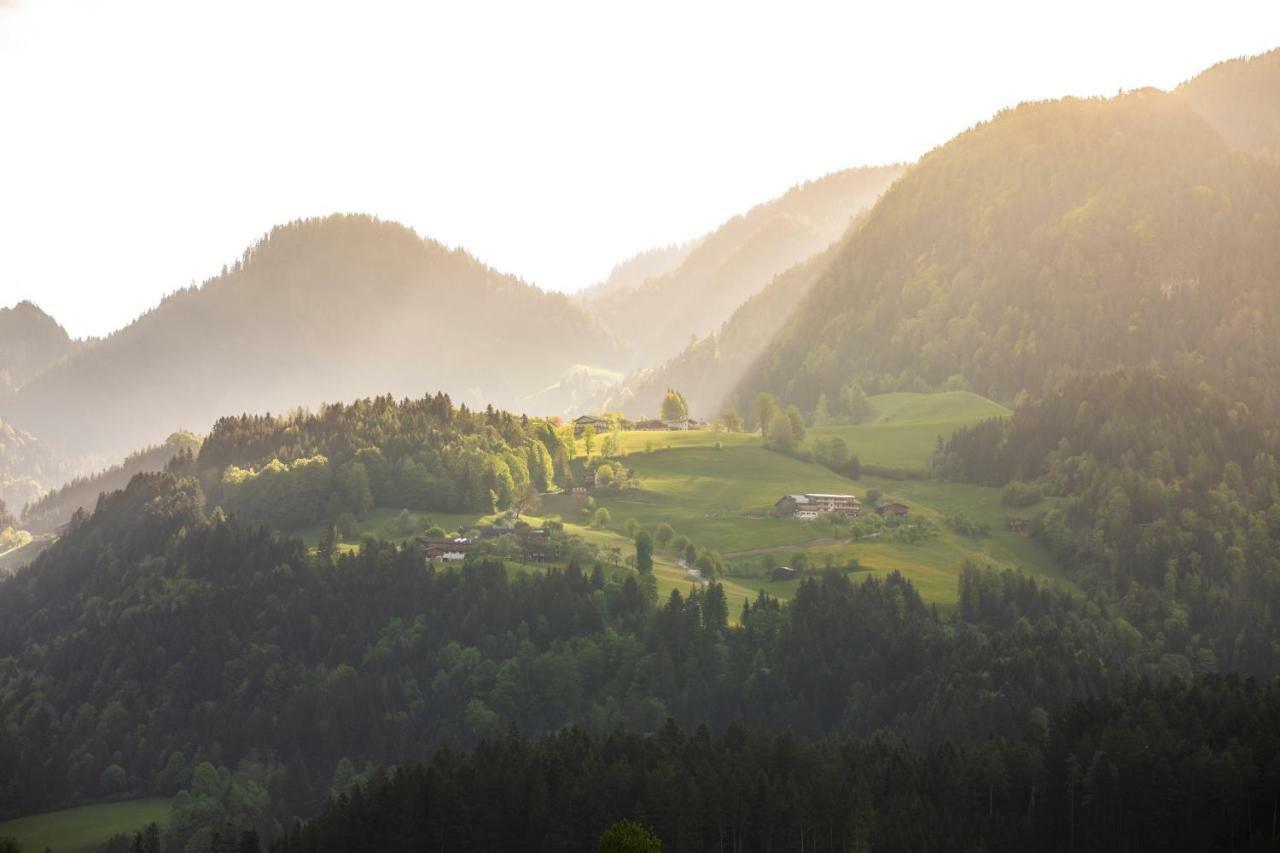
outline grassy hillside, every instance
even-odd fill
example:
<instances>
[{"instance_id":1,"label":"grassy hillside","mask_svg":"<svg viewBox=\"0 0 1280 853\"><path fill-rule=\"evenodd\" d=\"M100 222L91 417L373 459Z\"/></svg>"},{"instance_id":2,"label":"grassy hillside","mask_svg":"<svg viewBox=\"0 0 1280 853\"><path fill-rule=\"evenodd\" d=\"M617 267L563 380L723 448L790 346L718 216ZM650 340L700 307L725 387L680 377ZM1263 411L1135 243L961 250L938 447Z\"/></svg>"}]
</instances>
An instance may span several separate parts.
<instances>
[{"instance_id":1,"label":"grassy hillside","mask_svg":"<svg viewBox=\"0 0 1280 853\"><path fill-rule=\"evenodd\" d=\"M1006 417L1012 413L1009 409L979 395L968 392L947 392L932 394L898 392L870 397L872 415L863 423L855 425L835 425L810 429L810 435L817 437L841 436L848 443L851 454L858 456L863 464L921 470L926 469L939 437L946 439L957 429L995 417Z\"/></svg>"},{"instance_id":2,"label":"grassy hillside","mask_svg":"<svg viewBox=\"0 0 1280 853\"><path fill-rule=\"evenodd\" d=\"M852 558L876 574L899 570L919 586L925 599L947 605L955 600L957 571L967 559L985 565L1017 568L1040 577L1055 577L1054 565L1048 553L1030 539L1007 531L1008 518L1015 513L1001 505L999 489L931 481L894 481L871 477L852 482L819 466L786 457L757 446L739 445L716 448L688 447L631 455L627 461L643 482L643 492L634 498L597 493L596 502L610 511L613 524L620 527L630 518L649 528L666 521L697 545L721 552L732 566L755 568L764 554L773 553L785 564L792 555L803 550L812 565L841 564ZM769 514L773 503L784 494L804 491L852 493L863 496L869 488L879 488L887 499L904 501L911 509L912 519L923 519L932 529L931 537L918 544L895 541L889 535L849 542L848 534L824 524L776 518ZM946 517L959 513L989 528L989 535L975 538L960 535L947 527ZM734 578L735 585L749 589L766 588L772 594L790 598L794 583Z\"/></svg>"},{"instance_id":3,"label":"grassy hillside","mask_svg":"<svg viewBox=\"0 0 1280 853\"><path fill-rule=\"evenodd\" d=\"M86 806L20 818L0 823L0 837L14 837L25 851L36 853L48 849L56 853L90 853L100 843L114 835L122 833L132 833L153 822L163 825L169 816L170 799L144 799Z\"/></svg>"},{"instance_id":4,"label":"grassy hillside","mask_svg":"<svg viewBox=\"0 0 1280 853\"><path fill-rule=\"evenodd\" d=\"M665 521L699 547L718 551L735 571L759 576L766 554L786 565L801 551L813 567L855 561L872 574L899 571L916 583L927 600L945 605L955 601L958 569L966 562L1021 569L1038 577L1056 577L1049 554L1030 538L1007 531L1010 515L1031 515L1049 505L1014 512L1000 503L1000 489L930 480L899 481L867 476L854 482L823 467L763 449L758 433L628 431L617 435L626 464L635 470L643 486L639 493L594 492L593 499L611 513L610 529L584 527L586 497L563 494L544 497L539 511L525 519L536 526L544 517L562 517L568 531L624 558L635 553L632 540L620 532L630 519L651 530ZM1010 412L1002 406L968 391L935 394L895 393L871 397L872 414L864 425L815 428L814 435L841 434L864 463L888 467L924 469L939 437L948 438L958 428ZM872 487L912 508L909 524L926 525L930 533L914 545L889 530L853 541L850 529L773 517L771 508L781 495L798 492L836 492L863 495ZM735 614L744 597L753 597L760 588L785 600L793 594L797 584L736 575L723 580ZM657 551L654 571L661 596L696 584L674 553ZM397 527L398 509L375 509L362 521L360 533L397 541L411 536ZM493 515L414 513L417 534L433 523L451 531L467 524L492 521ZM955 514L988 528L988 535L972 537L955 532L946 521ZM311 547L319 541L320 526L297 531ZM538 570L538 566L511 565L511 571ZM605 436L597 436L594 450L598 455ZM343 547L354 548L360 536L354 536ZM581 439L576 452L586 453Z\"/></svg>"}]
</instances>

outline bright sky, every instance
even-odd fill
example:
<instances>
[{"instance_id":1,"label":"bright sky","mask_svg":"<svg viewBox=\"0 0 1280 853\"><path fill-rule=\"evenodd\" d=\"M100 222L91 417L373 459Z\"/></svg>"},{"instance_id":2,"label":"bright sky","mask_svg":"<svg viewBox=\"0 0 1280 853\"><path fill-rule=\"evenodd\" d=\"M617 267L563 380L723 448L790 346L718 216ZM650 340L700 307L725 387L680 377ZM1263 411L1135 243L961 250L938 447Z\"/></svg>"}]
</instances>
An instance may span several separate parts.
<instances>
[{"instance_id":1,"label":"bright sky","mask_svg":"<svg viewBox=\"0 0 1280 853\"><path fill-rule=\"evenodd\" d=\"M1197 2L1009 2L745 3L394 2L106 0L0 0L0 305L31 298L78 336L110 332L157 302L164 293L214 274L275 223L337 211L362 211L394 219L546 288L574 290L605 277L615 262L649 246L687 239L807 178L855 165L913 159L1002 107L1022 100L1176 84L1217 61L1280 46L1280 4L1272 0Z\"/></svg>"}]
</instances>

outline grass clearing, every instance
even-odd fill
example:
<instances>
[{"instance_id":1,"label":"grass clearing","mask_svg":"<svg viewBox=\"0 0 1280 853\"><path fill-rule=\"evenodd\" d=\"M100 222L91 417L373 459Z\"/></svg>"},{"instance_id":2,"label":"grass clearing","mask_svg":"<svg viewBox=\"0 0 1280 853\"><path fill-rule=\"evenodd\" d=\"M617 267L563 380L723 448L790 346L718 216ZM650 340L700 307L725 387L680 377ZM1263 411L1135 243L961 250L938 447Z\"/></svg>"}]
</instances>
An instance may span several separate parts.
<instances>
[{"instance_id":1,"label":"grass clearing","mask_svg":"<svg viewBox=\"0 0 1280 853\"><path fill-rule=\"evenodd\" d=\"M1059 579L1052 558L1038 543L1007 530L1009 516L1034 514L1048 504L1014 512L1000 504L1000 489L935 481L899 481L869 476L853 482L824 468L767 451L760 446L743 445L717 450L697 447L632 455L627 461L643 482L643 490L634 496L596 492L597 503L610 511L613 527L621 527L629 518L650 529L665 521L696 544L723 553L732 567L759 570L763 551L771 548L784 565L790 553L805 552L811 566L844 565L851 557L871 573L882 575L898 570L915 583L926 600L947 606L956 600L958 570L967 561L1000 568L1019 569L1039 578ZM768 515L777 498L792 492L839 492L864 496L869 488L879 488L887 499L906 502L914 519L927 519L936 528L936 535L917 544L893 541L886 535L850 543L847 529L820 522L802 522ZM791 598L796 583L736 577L728 579L744 591L763 589L781 598ZM989 536L962 537L946 525L946 516L960 514L989 528ZM559 509L566 518L574 518L572 503Z\"/></svg>"},{"instance_id":2,"label":"grass clearing","mask_svg":"<svg viewBox=\"0 0 1280 853\"><path fill-rule=\"evenodd\" d=\"M814 427L808 432L811 437L841 436L848 444L850 452L864 464L927 471L938 437L946 439L957 429L995 417L1007 417L1011 410L972 392L946 392L926 394L899 392L869 397L872 415L863 424Z\"/></svg>"},{"instance_id":3,"label":"grass clearing","mask_svg":"<svg viewBox=\"0 0 1280 853\"><path fill-rule=\"evenodd\" d=\"M55 541L56 537L50 534L45 534L37 536L24 545L0 553L0 576L14 572L27 565Z\"/></svg>"},{"instance_id":4,"label":"grass clearing","mask_svg":"<svg viewBox=\"0 0 1280 853\"><path fill-rule=\"evenodd\" d=\"M0 823L0 837L14 837L25 852L38 853L48 848L55 853L88 853L112 836L121 833L132 834L152 822L164 825L169 817L170 800L166 798L134 800L91 805L19 818Z\"/></svg>"}]
</instances>

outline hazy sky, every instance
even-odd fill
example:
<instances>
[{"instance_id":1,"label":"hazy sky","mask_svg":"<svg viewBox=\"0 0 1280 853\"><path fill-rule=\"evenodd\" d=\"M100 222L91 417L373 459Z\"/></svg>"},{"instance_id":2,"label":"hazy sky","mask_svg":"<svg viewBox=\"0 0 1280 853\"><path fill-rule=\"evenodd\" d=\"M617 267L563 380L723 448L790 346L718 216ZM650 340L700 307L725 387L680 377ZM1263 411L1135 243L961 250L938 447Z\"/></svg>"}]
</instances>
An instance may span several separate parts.
<instances>
[{"instance_id":1,"label":"hazy sky","mask_svg":"<svg viewBox=\"0 0 1280 853\"><path fill-rule=\"evenodd\" d=\"M605 277L615 262L648 246L689 238L805 179L848 166L914 159L957 132L1020 100L1176 84L1216 61L1280 46L1280 2L866 3L544 3L239 2L0 0L0 305L32 298L78 335L107 333L156 303L164 293L213 274L276 222L337 211L364 211L402 222L544 287L573 290Z\"/></svg>"}]
</instances>

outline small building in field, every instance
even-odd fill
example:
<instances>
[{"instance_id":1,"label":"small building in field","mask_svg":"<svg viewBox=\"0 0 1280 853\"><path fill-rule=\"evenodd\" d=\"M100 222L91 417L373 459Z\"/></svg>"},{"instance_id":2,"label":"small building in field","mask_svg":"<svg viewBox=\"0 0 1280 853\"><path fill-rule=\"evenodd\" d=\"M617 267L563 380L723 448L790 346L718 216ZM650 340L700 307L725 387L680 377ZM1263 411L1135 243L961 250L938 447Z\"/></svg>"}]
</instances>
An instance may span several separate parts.
<instances>
[{"instance_id":1,"label":"small building in field","mask_svg":"<svg viewBox=\"0 0 1280 853\"><path fill-rule=\"evenodd\" d=\"M785 495L775 503L774 514L780 517L788 517L804 520L813 520L824 514L834 513L851 518L859 517L862 511L859 499L852 495L844 495L819 493Z\"/></svg>"},{"instance_id":2,"label":"small building in field","mask_svg":"<svg viewBox=\"0 0 1280 853\"><path fill-rule=\"evenodd\" d=\"M422 538L417 541L426 559L433 561L454 562L460 562L464 560L467 554L470 543L465 539L430 539Z\"/></svg>"},{"instance_id":3,"label":"small building in field","mask_svg":"<svg viewBox=\"0 0 1280 853\"><path fill-rule=\"evenodd\" d=\"M585 431L587 427L591 427L598 433L609 430L609 422L600 417L592 415L581 415L573 421L575 435L580 435Z\"/></svg>"},{"instance_id":4,"label":"small building in field","mask_svg":"<svg viewBox=\"0 0 1280 853\"><path fill-rule=\"evenodd\" d=\"M773 580L778 581L790 581L795 579L798 573L796 569L786 566L781 566L774 569L771 574Z\"/></svg>"},{"instance_id":5,"label":"small building in field","mask_svg":"<svg viewBox=\"0 0 1280 853\"><path fill-rule=\"evenodd\" d=\"M876 511L881 515L885 517L906 517L909 512L909 508L904 504L896 502L890 502L877 506Z\"/></svg>"}]
</instances>

